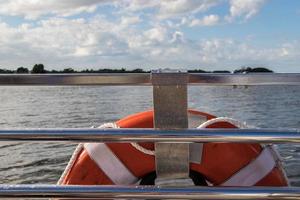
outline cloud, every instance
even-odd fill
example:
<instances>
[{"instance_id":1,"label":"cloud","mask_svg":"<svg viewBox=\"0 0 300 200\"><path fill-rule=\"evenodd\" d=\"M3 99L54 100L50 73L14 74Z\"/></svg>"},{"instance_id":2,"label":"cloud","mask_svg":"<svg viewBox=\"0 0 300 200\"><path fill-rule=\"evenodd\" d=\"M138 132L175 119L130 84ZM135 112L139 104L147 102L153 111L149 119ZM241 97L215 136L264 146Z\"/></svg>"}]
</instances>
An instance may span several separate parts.
<instances>
[{"instance_id":1,"label":"cloud","mask_svg":"<svg viewBox=\"0 0 300 200\"><path fill-rule=\"evenodd\" d=\"M218 15L215 15L211 14L213 15L208 15L204 17L201 19L193 19L189 24L189 26L193 27L194 26L212 26L218 24L220 19Z\"/></svg>"},{"instance_id":2,"label":"cloud","mask_svg":"<svg viewBox=\"0 0 300 200\"><path fill-rule=\"evenodd\" d=\"M159 5L159 17L162 18L176 17L185 14L189 13L187 14L202 12L206 11L211 8L217 5L222 1L218 0L163 0Z\"/></svg>"},{"instance_id":3,"label":"cloud","mask_svg":"<svg viewBox=\"0 0 300 200\"><path fill-rule=\"evenodd\" d=\"M149 40L151 41L164 42L162 41L166 40L166 36L167 32L166 28L160 27L161 26L157 27L151 29L144 32L145 37Z\"/></svg>"},{"instance_id":4,"label":"cloud","mask_svg":"<svg viewBox=\"0 0 300 200\"><path fill-rule=\"evenodd\" d=\"M100 16L97 16L90 20L80 19L74 19L72 20L60 18L53 18L41 21L37 26L31 26L24 24L18 27L11 27L4 23L0 24L1 33L0 36L0 46L1 44L0 55L1 61L4 65L6 59L9 62L16 62L16 58L25 62L26 63L36 62L40 60L47 63L51 63L53 59L57 62L63 62L68 59L73 59L85 57L89 59L93 57L108 57L121 56L127 54L127 44L118 34L120 30L121 26L116 27L114 23L110 23ZM4 55L9 52L9 56L4 56ZM76 66L76 61L72 63Z\"/></svg>"},{"instance_id":5,"label":"cloud","mask_svg":"<svg viewBox=\"0 0 300 200\"><path fill-rule=\"evenodd\" d=\"M279 63L287 61L296 61L299 56L300 48L299 50L300 42L296 41L279 45L275 47L266 48L258 47L252 45L252 38L246 41L240 42L231 38L219 39L190 39L184 32L158 24L154 24L147 29L140 30L140 27L127 25L132 23L134 24L140 20L128 17L119 20L119 24L102 16L96 16L90 19L76 19L50 18L39 22L34 26L30 24L23 24L17 27L12 27L5 23L0 23L1 34L0 35L0 65L11 66L30 66L37 62L41 62L47 65L54 66L65 66L104 67L124 67L124 66L152 68L156 66L181 67L183 66L191 68L201 66L229 67L234 67L250 63L263 63L270 64Z\"/></svg>"},{"instance_id":6,"label":"cloud","mask_svg":"<svg viewBox=\"0 0 300 200\"><path fill-rule=\"evenodd\" d=\"M215 65L220 65L220 63L227 65L232 65L239 66L247 64L253 65L262 64L268 66L275 66L285 62L288 60L289 62L298 60L296 56L299 56L299 46L300 41L295 41L291 43L284 43L274 47L265 48L253 46L251 41L245 42L239 42L235 40L231 39L216 39L202 42L203 52L202 50L203 59L210 63L215 63Z\"/></svg>"},{"instance_id":7,"label":"cloud","mask_svg":"<svg viewBox=\"0 0 300 200\"><path fill-rule=\"evenodd\" d=\"M96 11L99 6L108 4L132 12L146 9L151 8L156 9L159 17L164 18L174 17L183 14L190 13L203 12L216 5L221 1L219 0L150 0L104 0L74 0L70 1L52 0L45 0L41 1L35 0L0 0L0 14L4 15L17 16L22 16L28 19L32 19L36 20L42 16L52 15L61 16L70 16L84 12L88 13L92 13Z\"/></svg>"},{"instance_id":8,"label":"cloud","mask_svg":"<svg viewBox=\"0 0 300 200\"><path fill-rule=\"evenodd\" d=\"M160 0L120 0L115 2L114 5L123 9L127 9L125 10L128 11L133 12L147 9L152 8L158 7L160 4Z\"/></svg>"},{"instance_id":9,"label":"cloud","mask_svg":"<svg viewBox=\"0 0 300 200\"><path fill-rule=\"evenodd\" d=\"M199 13L204 13L214 7L226 2L225 0L146 0L75 0L71 1L51 0L45 0L41 1L35 0L0 0L0 15L13 16L21 16L27 19L36 20L40 19L42 17L62 17L73 16L82 13L94 13L100 6L109 5L119 9L117 11L130 16L136 15L138 10L145 12L150 9L149 17L153 20L155 18L161 20L179 18L187 16L191 17ZM225 18L230 22L237 18L243 18L247 20L257 14L261 8L266 2L268 0L227 0L230 6L229 15ZM216 15L209 15L211 18L202 19L205 21L195 20L192 24L210 24L211 21L217 20Z\"/></svg>"},{"instance_id":10,"label":"cloud","mask_svg":"<svg viewBox=\"0 0 300 200\"><path fill-rule=\"evenodd\" d=\"M98 5L110 2L112 1L107 0L70 0L65 1L61 0L45 0L41 1L37 0L0 0L0 14L4 15L17 16L22 16L28 19L36 19L42 16L51 14L61 16L68 16L84 12L94 12Z\"/></svg>"},{"instance_id":11,"label":"cloud","mask_svg":"<svg viewBox=\"0 0 300 200\"><path fill-rule=\"evenodd\" d=\"M236 18L242 18L246 20L247 20L251 18L257 14L265 3L268 1L266 0L229 0L230 8L230 15L226 16L228 21L232 21Z\"/></svg>"},{"instance_id":12,"label":"cloud","mask_svg":"<svg viewBox=\"0 0 300 200\"><path fill-rule=\"evenodd\" d=\"M27 1L27 5L20 0L6 1L0 0L0 15L12 15L23 16L27 18L36 18L35 22L22 20L21 25L11 25L0 20L0 66L31 66L36 63L43 63L50 67L78 66L87 67L139 67L152 68L157 66L178 67L186 66L190 68L202 66L214 66L215 68L234 67L251 63L258 63L275 64L287 62L299 63L300 41L292 41L267 47L253 45L256 38L251 38L241 41L229 37L211 38L213 37L201 38L190 33L190 26L200 32L204 26L213 26L224 22L221 14L211 14L211 8L225 2L230 2L230 15L231 23L238 19L249 19L258 13L265 1L259 0L228 1L184 0L132 0L125 0L109 2L104 0L86 0L60 1L56 0L40 1ZM63 16L84 12L92 12L100 6L106 4L112 6L112 12L100 15L98 11L88 17L76 16L67 18ZM8 6L6 11L2 6Z\"/></svg>"},{"instance_id":13,"label":"cloud","mask_svg":"<svg viewBox=\"0 0 300 200\"><path fill-rule=\"evenodd\" d=\"M158 14L162 16L169 17L176 16L182 14L199 12L203 12L206 11L212 7L218 5L223 0L150 0L152 1L146 0L123 0L115 2L115 6L116 5L131 11L137 11L152 8L154 8L158 10Z\"/></svg>"},{"instance_id":14,"label":"cloud","mask_svg":"<svg viewBox=\"0 0 300 200\"><path fill-rule=\"evenodd\" d=\"M124 26L128 26L137 24L141 22L142 21L139 16L128 16L124 17L125 16L121 17L121 25Z\"/></svg>"}]
</instances>

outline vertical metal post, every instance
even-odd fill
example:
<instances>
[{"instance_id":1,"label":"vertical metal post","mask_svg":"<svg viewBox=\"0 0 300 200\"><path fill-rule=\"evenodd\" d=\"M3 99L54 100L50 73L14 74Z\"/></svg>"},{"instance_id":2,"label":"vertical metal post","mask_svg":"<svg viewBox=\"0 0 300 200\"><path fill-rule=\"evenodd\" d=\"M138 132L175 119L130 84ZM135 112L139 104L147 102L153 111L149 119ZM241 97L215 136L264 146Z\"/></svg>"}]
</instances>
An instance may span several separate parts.
<instances>
[{"instance_id":1,"label":"vertical metal post","mask_svg":"<svg viewBox=\"0 0 300 200\"><path fill-rule=\"evenodd\" d=\"M160 129L184 129L188 128L187 101L187 93L188 73L178 72L154 71L152 74L151 78L153 86L154 117L154 127ZM170 186L177 185L193 185L192 181L189 177L189 144L185 143L155 143L156 168L157 178L155 182L156 185L166 185Z\"/></svg>"}]
</instances>

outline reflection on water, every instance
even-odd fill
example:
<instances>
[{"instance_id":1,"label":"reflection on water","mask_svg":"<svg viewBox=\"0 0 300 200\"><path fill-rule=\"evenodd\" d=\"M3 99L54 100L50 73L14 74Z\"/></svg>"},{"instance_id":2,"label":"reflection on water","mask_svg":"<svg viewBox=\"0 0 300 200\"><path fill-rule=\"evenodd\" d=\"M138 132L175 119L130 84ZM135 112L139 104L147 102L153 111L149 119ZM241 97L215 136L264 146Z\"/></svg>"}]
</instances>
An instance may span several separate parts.
<instances>
[{"instance_id":1,"label":"reflection on water","mask_svg":"<svg viewBox=\"0 0 300 200\"><path fill-rule=\"evenodd\" d=\"M151 109L152 105L152 89L148 87L0 87L0 110L1 114L0 123L0 128L25 128L50 127L54 128L89 127L106 122L110 122L135 112ZM189 87L189 107L212 113L218 116L225 116L235 118L246 122L250 125L266 128L286 127L291 128L300 128L300 86L255 86L246 88L218 87ZM68 143L56 143L50 142L44 143L0 142L0 176L1 184L32 183L55 183L59 177L70 157L76 145ZM287 172L292 184L300 187L300 161L300 145L284 145L278 146L284 162Z\"/></svg>"}]
</instances>

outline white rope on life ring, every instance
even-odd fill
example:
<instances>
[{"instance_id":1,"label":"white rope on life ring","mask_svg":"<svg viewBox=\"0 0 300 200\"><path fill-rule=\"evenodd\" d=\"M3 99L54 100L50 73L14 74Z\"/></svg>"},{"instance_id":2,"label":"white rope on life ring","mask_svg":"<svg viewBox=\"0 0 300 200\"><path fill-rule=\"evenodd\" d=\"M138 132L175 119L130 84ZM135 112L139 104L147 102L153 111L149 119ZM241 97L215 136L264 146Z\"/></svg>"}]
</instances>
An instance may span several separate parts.
<instances>
[{"instance_id":1,"label":"white rope on life ring","mask_svg":"<svg viewBox=\"0 0 300 200\"><path fill-rule=\"evenodd\" d=\"M217 118L214 118L207 121L201 124L201 125L197 127L197 129L204 128L208 127L208 126L218 122L227 122L239 128L247 128L248 126L244 123L234 119L225 117L221 117ZM155 151L149 150L143 147L137 143L131 143L132 146L139 151L145 154L153 156L155 155Z\"/></svg>"},{"instance_id":2,"label":"white rope on life ring","mask_svg":"<svg viewBox=\"0 0 300 200\"><path fill-rule=\"evenodd\" d=\"M78 144L71 157L65 169L62 174L57 183L57 185L61 185L63 181L71 169L77 158L78 154L82 151L83 147L83 143L79 143L81 144Z\"/></svg>"},{"instance_id":3,"label":"white rope on life ring","mask_svg":"<svg viewBox=\"0 0 300 200\"><path fill-rule=\"evenodd\" d=\"M231 124L237 127L238 128L242 129L250 127L246 124L247 123L241 122L232 118L224 117L217 117L219 118L214 118L207 121L203 123L199 126L197 127L198 129L202 128L206 128L211 125L215 123L224 122L230 123Z\"/></svg>"}]
</instances>

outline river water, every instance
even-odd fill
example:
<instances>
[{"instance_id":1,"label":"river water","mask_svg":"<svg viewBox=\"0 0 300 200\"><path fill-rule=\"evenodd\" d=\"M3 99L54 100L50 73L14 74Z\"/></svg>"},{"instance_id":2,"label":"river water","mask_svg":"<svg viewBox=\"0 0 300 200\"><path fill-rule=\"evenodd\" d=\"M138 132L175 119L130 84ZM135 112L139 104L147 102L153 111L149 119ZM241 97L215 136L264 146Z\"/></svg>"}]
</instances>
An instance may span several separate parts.
<instances>
[{"instance_id":1,"label":"river water","mask_svg":"<svg viewBox=\"0 0 300 200\"><path fill-rule=\"evenodd\" d=\"M105 122L111 122L130 114L152 108L152 87L146 87L46 87L42 86L38 87L27 86L17 87L10 87L0 87L0 128L68 128L97 126ZM265 128L300 128L300 86L252 86L247 88L241 87L237 88L227 87L189 87L189 107L214 114L214 115L231 117L246 122L250 125ZM70 143L49 142L45 143L33 142L0 142L0 184L51 184L57 181L77 144ZM289 178L292 185L300 186L300 145L283 144L278 146L281 155Z\"/></svg>"}]
</instances>

